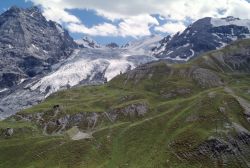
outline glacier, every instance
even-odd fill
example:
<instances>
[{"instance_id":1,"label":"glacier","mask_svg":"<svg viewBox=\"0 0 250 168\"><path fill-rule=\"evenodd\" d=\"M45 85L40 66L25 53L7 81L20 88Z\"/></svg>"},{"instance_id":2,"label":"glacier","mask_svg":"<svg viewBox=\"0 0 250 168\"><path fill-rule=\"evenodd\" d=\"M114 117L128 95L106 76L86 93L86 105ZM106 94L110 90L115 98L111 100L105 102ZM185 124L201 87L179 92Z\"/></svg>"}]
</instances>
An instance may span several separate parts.
<instances>
[{"instance_id":1,"label":"glacier","mask_svg":"<svg viewBox=\"0 0 250 168\"><path fill-rule=\"evenodd\" d=\"M4 96L0 103L0 109L2 109L2 114L0 110L0 118L5 118L21 110L32 106L42 101L53 93L80 85L93 85L105 83L121 73L124 73L129 70L133 69L142 64L158 60L156 57L152 56L152 48L156 46L160 38L162 37L155 35L132 42L125 46L114 49L101 45L88 38L84 38L84 42L81 41L77 43L82 44L82 48L75 49L75 51L67 58L52 66L52 72L46 75L22 81L15 90L11 91ZM91 40L88 43L87 40Z\"/></svg>"}]
</instances>

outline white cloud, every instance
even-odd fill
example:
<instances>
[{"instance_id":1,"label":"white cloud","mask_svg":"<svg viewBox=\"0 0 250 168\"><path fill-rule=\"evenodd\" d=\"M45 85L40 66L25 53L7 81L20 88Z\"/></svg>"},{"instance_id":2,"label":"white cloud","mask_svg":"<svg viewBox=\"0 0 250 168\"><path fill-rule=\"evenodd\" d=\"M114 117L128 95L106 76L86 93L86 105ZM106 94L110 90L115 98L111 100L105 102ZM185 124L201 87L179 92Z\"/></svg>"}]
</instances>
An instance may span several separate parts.
<instances>
[{"instance_id":1,"label":"white cloud","mask_svg":"<svg viewBox=\"0 0 250 168\"><path fill-rule=\"evenodd\" d=\"M137 37L151 35L150 28L153 25L159 25L157 19L149 15L141 15L137 16L133 16L126 19L124 19L124 21L120 23L119 24L119 29L120 35L124 36L128 36Z\"/></svg>"},{"instance_id":2,"label":"white cloud","mask_svg":"<svg viewBox=\"0 0 250 168\"><path fill-rule=\"evenodd\" d=\"M64 22L69 23L81 23L81 21L75 16L70 14L64 10L57 8L46 8L44 11L43 15L50 20L57 21L55 22L62 23Z\"/></svg>"},{"instance_id":3,"label":"white cloud","mask_svg":"<svg viewBox=\"0 0 250 168\"><path fill-rule=\"evenodd\" d=\"M226 15L233 15L238 16L243 14L237 13L238 9L243 9L240 11L246 11L250 9L250 4L245 0L189 0L125 0L87 0L39 0L28 0L37 5L41 5L46 8L51 7L51 9L55 8L66 9L76 9L74 8L83 9L91 9L97 11L97 13L107 18L112 19L117 19L126 18L132 16L148 14L159 14L162 16L176 20L184 20L188 17L193 19L197 19L201 17L210 16L214 16L218 15L218 9L227 9ZM250 17L249 11L245 17Z\"/></svg>"},{"instance_id":4,"label":"white cloud","mask_svg":"<svg viewBox=\"0 0 250 168\"><path fill-rule=\"evenodd\" d=\"M127 36L131 36L135 38L150 35L151 33L149 30L152 25L157 25L159 24L157 20L153 17L149 15L142 15L138 16L132 17L125 19L118 24L118 26L112 25L114 24L106 23L97 25L90 28L87 27L82 24L76 23L70 23L66 26L71 32L78 33L82 33L94 36L121 36L125 37Z\"/></svg>"},{"instance_id":5,"label":"white cloud","mask_svg":"<svg viewBox=\"0 0 250 168\"><path fill-rule=\"evenodd\" d=\"M118 31L117 27L111 24L107 23L97 25L90 28L87 27L82 24L72 23L71 23L67 25L68 30L75 33L81 33L90 35L95 36L99 35L100 36L116 36L118 35Z\"/></svg>"},{"instance_id":6,"label":"white cloud","mask_svg":"<svg viewBox=\"0 0 250 168\"><path fill-rule=\"evenodd\" d=\"M229 0L228 7L228 8L224 15L227 16L235 16L240 18L249 19L250 19L250 3L244 0L236 0L238 1L233 0Z\"/></svg>"},{"instance_id":7,"label":"white cloud","mask_svg":"<svg viewBox=\"0 0 250 168\"><path fill-rule=\"evenodd\" d=\"M177 22L175 23L169 22L171 23L167 23L161 26L159 26L155 27L155 31L166 33L173 34L177 33L177 32L185 30L186 26L181 22Z\"/></svg>"},{"instance_id":8,"label":"white cloud","mask_svg":"<svg viewBox=\"0 0 250 168\"><path fill-rule=\"evenodd\" d=\"M70 24L74 23L82 27L86 27L81 23L77 17L69 13L66 9L89 9L94 10L96 14L112 21L116 20L120 20L120 24L112 26L114 32L119 32L113 35L128 36L136 37L140 35L146 35L150 34L150 28L152 25L156 25L156 30L163 32L173 32L173 22L179 23L175 25L180 29L184 27L182 25L187 19L196 20L203 17L219 17L232 16L250 19L250 3L246 0L170 0L83 0L25 0L27 1L31 1L36 5L41 5L44 10L44 15L49 19ZM161 26L157 26L158 24L152 16L154 13L159 15L167 20L171 20L172 22ZM112 34L105 32L101 32L101 28L105 28L110 25L105 24L101 25L97 25L91 28L86 28L93 30L89 32L98 32L92 34ZM223 9L223 13L219 12ZM163 29L165 28L169 31Z\"/></svg>"}]
</instances>

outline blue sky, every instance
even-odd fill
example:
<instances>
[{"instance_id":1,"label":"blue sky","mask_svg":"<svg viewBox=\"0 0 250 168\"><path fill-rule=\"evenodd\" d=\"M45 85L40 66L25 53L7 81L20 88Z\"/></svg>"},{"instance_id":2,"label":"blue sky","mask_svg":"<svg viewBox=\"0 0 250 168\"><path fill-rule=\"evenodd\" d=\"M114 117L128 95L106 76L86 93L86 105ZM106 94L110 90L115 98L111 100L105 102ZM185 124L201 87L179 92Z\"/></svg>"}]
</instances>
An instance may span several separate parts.
<instances>
[{"instance_id":1,"label":"blue sky","mask_svg":"<svg viewBox=\"0 0 250 168\"><path fill-rule=\"evenodd\" d=\"M233 16L241 18L250 19L250 5L249 0L166 0L88 0L0 0L0 12L2 13L10 7L14 5L24 8L30 7L36 5L40 7L44 15L48 20L52 20L60 23L68 30L74 39L78 39L84 36L89 36L101 44L105 44L111 42L115 42L121 45L129 41L154 34L160 34L164 36L168 34L173 34L184 29L187 26L197 19L204 17L220 17Z\"/></svg>"}]
</instances>

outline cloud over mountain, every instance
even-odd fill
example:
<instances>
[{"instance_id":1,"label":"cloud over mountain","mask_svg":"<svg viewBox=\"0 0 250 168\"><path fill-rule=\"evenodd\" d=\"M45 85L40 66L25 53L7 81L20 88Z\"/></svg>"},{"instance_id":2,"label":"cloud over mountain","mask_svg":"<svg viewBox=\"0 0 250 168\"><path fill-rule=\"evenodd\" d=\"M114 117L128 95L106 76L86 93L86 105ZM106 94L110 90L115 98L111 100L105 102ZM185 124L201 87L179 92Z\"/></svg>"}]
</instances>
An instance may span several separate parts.
<instances>
[{"instance_id":1,"label":"cloud over mountain","mask_svg":"<svg viewBox=\"0 0 250 168\"><path fill-rule=\"evenodd\" d=\"M106 1L100 0L54 0L26 0L34 3L34 5L40 5L46 18L52 20L65 24L68 29L72 32L81 33L96 36L118 36L127 37L125 36L138 37L152 34L152 30L159 32L172 34L184 29L186 24L203 17L220 17L233 16L243 18L250 18L250 3L245 0L189 0L125 0L110 0ZM79 18L68 11L68 10L76 9L91 10L95 11L95 14L110 21L109 23L101 23L88 28ZM159 14L159 18L154 17ZM158 22L161 17L161 23ZM154 29L150 28L154 27Z\"/></svg>"}]
</instances>

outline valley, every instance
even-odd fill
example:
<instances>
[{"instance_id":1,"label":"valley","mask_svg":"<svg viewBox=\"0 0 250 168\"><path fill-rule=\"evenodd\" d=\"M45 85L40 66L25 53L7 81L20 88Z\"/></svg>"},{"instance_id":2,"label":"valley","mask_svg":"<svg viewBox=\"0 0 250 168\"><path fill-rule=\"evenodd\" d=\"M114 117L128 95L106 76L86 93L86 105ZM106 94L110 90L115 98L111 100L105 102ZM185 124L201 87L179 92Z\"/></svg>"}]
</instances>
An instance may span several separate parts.
<instances>
[{"instance_id":1,"label":"valley","mask_svg":"<svg viewBox=\"0 0 250 168\"><path fill-rule=\"evenodd\" d=\"M186 64L170 64L164 61L145 64L116 77L106 84L99 86L91 86L79 87L55 93L48 97L43 103L22 111L0 123L1 131L6 133L6 128L13 128L13 133L9 136L2 135L0 142L0 158L7 161L0 164L3 167L28 167L32 166L41 167L154 167L249 167L249 142L250 138L249 129L249 112L243 102L249 102L249 54L249 40L242 40L220 50L208 53ZM77 126L81 133L91 135L91 138L76 140L69 138L80 133L72 127ZM234 64L236 59L241 59L240 63ZM10 155L16 160L7 159ZM13 157L14 152L17 156Z\"/></svg>"},{"instance_id":2,"label":"valley","mask_svg":"<svg viewBox=\"0 0 250 168\"><path fill-rule=\"evenodd\" d=\"M200 167L205 168L223 167L228 168L250 168L250 25L250 20L230 16L222 18L205 17L193 22L184 30L172 35L165 36L154 34L135 39L121 46L113 42L104 45L99 44L89 37L74 40L67 31L59 24L44 17L39 7L23 8L14 6L4 11L0 16L0 149L0 168L119 168L196 168Z\"/></svg>"}]
</instances>

